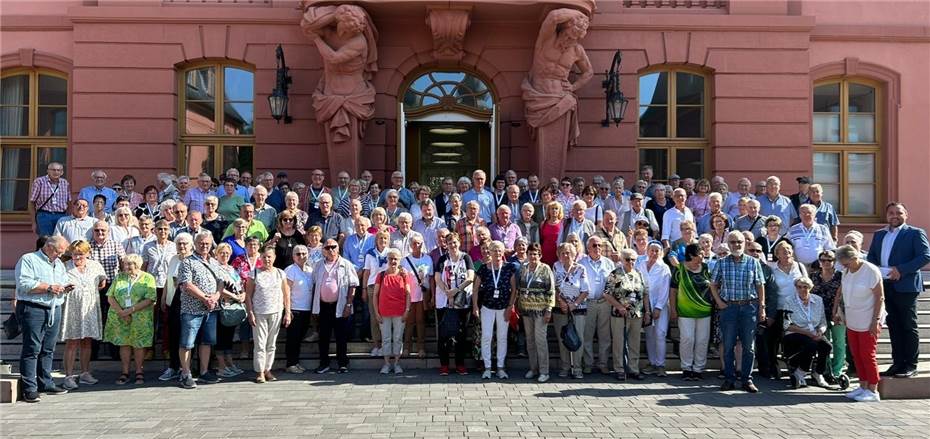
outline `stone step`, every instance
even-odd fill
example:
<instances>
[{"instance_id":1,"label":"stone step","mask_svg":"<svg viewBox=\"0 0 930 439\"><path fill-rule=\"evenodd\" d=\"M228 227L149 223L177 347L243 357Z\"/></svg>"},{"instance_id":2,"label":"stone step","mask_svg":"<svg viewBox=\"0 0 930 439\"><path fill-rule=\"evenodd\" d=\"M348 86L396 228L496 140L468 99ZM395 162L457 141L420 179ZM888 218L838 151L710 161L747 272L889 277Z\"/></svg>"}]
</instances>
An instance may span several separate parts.
<instances>
[{"instance_id":1,"label":"stone step","mask_svg":"<svg viewBox=\"0 0 930 439\"><path fill-rule=\"evenodd\" d=\"M883 400L902 399L930 399L930 376L925 375L909 378L883 378L879 383L878 390Z\"/></svg>"}]
</instances>

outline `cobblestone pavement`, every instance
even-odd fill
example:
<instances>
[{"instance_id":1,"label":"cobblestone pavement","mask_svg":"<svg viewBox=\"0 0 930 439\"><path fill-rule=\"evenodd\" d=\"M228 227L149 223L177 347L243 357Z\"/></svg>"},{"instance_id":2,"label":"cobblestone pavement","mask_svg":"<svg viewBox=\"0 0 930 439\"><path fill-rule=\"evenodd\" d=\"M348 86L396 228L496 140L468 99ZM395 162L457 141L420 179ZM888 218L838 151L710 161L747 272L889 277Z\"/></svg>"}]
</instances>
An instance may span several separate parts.
<instances>
[{"instance_id":1,"label":"cobblestone pavement","mask_svg":"<svg viewBox=\"0 0 930 439\"><path fill-rule=\"evenodd\" d=\"M279 375L280 381L258 385L243 378L188 391L156 381L152 371L146 385L118 387L109 383L117 377L111 373L100 373L101 384L58 396L44 395L40 404L0 405L0 435L6 438L79 437L241 437L388 438L501 437L640 438L751 437L780 438L827 437L831 438L914 437L927 438L930 431L930 400L887 401L877 404L852 403L841 392L819 389L785 390L783 384L757 380L763 393L752 395L739 391L720 393L717 378L698 384L682 381L676 373L665 379L651 378L643 382L620 383L596 374L579 381L555 379L543 385L517 377L507 381L481 381L478 375L439 377L432 371L410 371L402 376L382 376L368 370L342 375Z\"/></svg>"}]
</instances>

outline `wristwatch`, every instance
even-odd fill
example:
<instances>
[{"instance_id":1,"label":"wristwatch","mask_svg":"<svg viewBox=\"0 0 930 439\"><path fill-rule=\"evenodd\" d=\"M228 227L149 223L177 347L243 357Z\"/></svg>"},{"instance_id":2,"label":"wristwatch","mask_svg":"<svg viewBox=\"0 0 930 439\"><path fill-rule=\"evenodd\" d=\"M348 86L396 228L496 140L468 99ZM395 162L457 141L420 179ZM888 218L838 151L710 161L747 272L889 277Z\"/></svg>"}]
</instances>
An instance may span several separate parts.
<instances>
[{"instance_id":1,"label":"wristwatch","mask_svg":"<svg viewBox=\"0 0 930 439\"><path fill-rule=\"evenodd\" d=\"M49 285L46 289L46 294L53 294L53 290L51 285Z\"/></svg>"}]
</instances>

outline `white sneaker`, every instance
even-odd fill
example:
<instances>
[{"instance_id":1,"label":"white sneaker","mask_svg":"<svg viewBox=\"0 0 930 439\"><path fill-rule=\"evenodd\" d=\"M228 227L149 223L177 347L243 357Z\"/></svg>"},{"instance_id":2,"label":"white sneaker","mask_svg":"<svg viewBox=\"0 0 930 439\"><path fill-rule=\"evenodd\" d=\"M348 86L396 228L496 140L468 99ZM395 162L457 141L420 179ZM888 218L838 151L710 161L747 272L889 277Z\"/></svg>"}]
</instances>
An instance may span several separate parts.
<instances>
[{"instance_id":1,"label":"white sneaker","mask_svg":"<svg viewBox=\"0 0 930 439\"><path fill-rule=\"evenodd\" d=\"M798 383L799 388L807 387L806 379L806 375L804 371L800 368L796 368L793 374Z\"/></svg>"},{"instance_id":2,"label":"white sneaker","mask_svg":"<svg viewBox=\"0 0 930 439\"><path fill-rule=\"evenodd\" d=\"M537 380L540 383L544 383L548 381L550 377L548 374L540 374Z\"/></svg>"},{"instance_id":3,"label":"white sneaker","mask_svg":"<svg viewBox=\"0 0 930 439\"><path fill-rule=\"evenodd\" d=\"M237 375L237 374L233 369L229 367L226 367L218 371L217 375L223 378L231 378Z\"/></svg>"},{"instance_id":4,"label":"white sneaker","mask_svg":"<svg viewBox=\"0 0 930 439\"><path fill-rule=\"evenodd\" d=\"M860 387L846 394L845 397L855 400L856 398L866 390L864 387Z\"/></svg>"},{"instance_id":5,"label":"white sneaker","mask_svg":"<svg viewBox=\"0 0 930 439\"><path fill-rule=\"evenodd\" d=\"M93 376L90 372L83 372L79 377L79 383L82 384L93 385L99 382L99 380Z\"/></svg>"},{"instance_id":6,"label":"white sneaker","mask_svg":"<svg viewBox=\"0 0 930 439\"><path fill-rule=\"evenodd\" d=\"M502 380L510 378L509 377L509 376L503 368L499 368L497 372L497 378Z\"/></svg>"},{"instance_id":7,"label":"white sneaker","mask_svg":"<svg viewBox=\"0 0 930 439\"><path fill-rule=\"evenodd\" d=\"M534 371L531 370L527 372L524 377L526 379L532 379L536 377L536 375Z\"/></svg>"},{"instance_id":8,"label":"white sneaker","mask_svg":"<svg viewBox=\"0 0 930 439\"><path fill-rule=\"evenodd\" d=\"M377 347L373 347L375 348L372 348L371 353L370 355L373 357L378 357L382 356L382 352L381 348Z\"/></svg>"},{"instance_id":9,"label":"white sneaker","mask_svg":"<svg viewBox=\"0 0 930 439\"><path fill-rule=\"evenodd\" d=\"M855 401L860 402L880 402L880 396L877 391L873 392L865 388L861 394L854 398Z\"/></svg>"},{"instance_id":10,"label":"white sneaker","mask_svg":"<svg viewBox=\"0 0 930 439\"><path fill-rule=\"evenodd\" d=\"M403 374L403 368L398 364L400 363L395 363L394 368L394 373L397 375Z\"/></svg>"},{"instance_id":11,"label":"white sneaker","mask_svg":"<svg viewBox=\"0 0 930 439\"><path fill-rule=\"evenodd\" d=\"M75 380L75 375L70 375L72 376L68 376L63 380L62 387L67 390L73 390L79 388L78 384Z\"/></svg>"},{"instance_id":12,"label":"white sneaker","mask_svg":"<svg viewBox=\"0 0 930 439\"><path fill-rule=\"evenodd\" d=\"M492 373L490 369L485 369L482 375L482 379L484 379L486 380L491 378L492 377Z\"/></svg>"},{"instance_id":13,"label":"white sneaker","mask_svg":"<svg viewBox=\"0 0 930 439\"><path fill-rule=\"evenodd\" d=\"M815 372L811 374L815 386L823 388L827 388L830 386L829 385L825 380L821 374Z\"/></svg>"},{"instance_id":14,"label":"white sneaker","mask_svg":"<svg viewBox=\"0 0 930 439\"><path fill-rule=\"evenodd\" d=\"M169 367L169 368L164 369L166 370L157 378L161 381L169 381L173 379L175 379L179 377L179 372Z\"/></svg>"},{"instance_id":15,"label":"white sneaker","mask_svg":"<svg viewBox=\"0 0 930 439\"><path fill-rule=\"evenodd\" d=\"M390 373L391 371L391 365L389 364L385 364L381 367L380 372L380 373L385 375Z\"/></svg>"}]
</instances>

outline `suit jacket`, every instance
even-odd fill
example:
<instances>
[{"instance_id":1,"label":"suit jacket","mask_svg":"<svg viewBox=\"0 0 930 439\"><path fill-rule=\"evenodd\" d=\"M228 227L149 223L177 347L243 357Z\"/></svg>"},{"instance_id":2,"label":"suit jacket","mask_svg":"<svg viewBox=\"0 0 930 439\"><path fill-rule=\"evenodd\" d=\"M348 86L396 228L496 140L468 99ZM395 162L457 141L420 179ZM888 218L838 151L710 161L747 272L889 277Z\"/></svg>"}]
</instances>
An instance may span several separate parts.
<instances>
[{"instance_id":1,"label":"suit jacket","mask_svg":"<svg viewBox=\"0 0 930 439\"><path fill-rule=\"evenodd\" d=\"M596 225L591 221L586 218L582 224L580 238L582 243L586 243L588 239L596 233ZM568 235L571 231L571 226L574 220L575 219L569 218L563 219L561 231L558 242L560 244L565 241Z\"/></svg>"},{"instance_id":2,"label":"suit jacket","mask_svg":"<svg viewBox=\"0 0 930 439\"><path fill-rule=\"evenodd\" d=\"M447 212L446 207L447 209L446 202L444 199L444 194L441 192L433 198L434 203L436 208L436 217L444 217Z\"/></svg>"},{"instance_id":3,"label":"suit jacket","mask_svg":"<svg viewBox=\"0 0 930 439\"><path fill-rule=\"evenodd\" d=\"M898 280L891 284L896 292L921 292L924 287L920 270L930 262L930 245L925 230L904 224L899 231L895 239L888 260L889 267L896 267L901 276ZM883 240L888 232L885 228L876 232L873 236L867 258L869 262L877 266L881 267L881 253Z\"/></svg>"},{"instance_id":4,"label":"suit jacket","mask_svg":"<svg viewBox=\"0 0 930 439\"><path fill-rule=\"evenodd\" d=\"M527 226L527 224L522 221L518 221L516 222L521 232L522 236L526 238L529 243L537 243L540 241L539 232L539 224L534 222Z\"/></svg>"}]
</instances>

